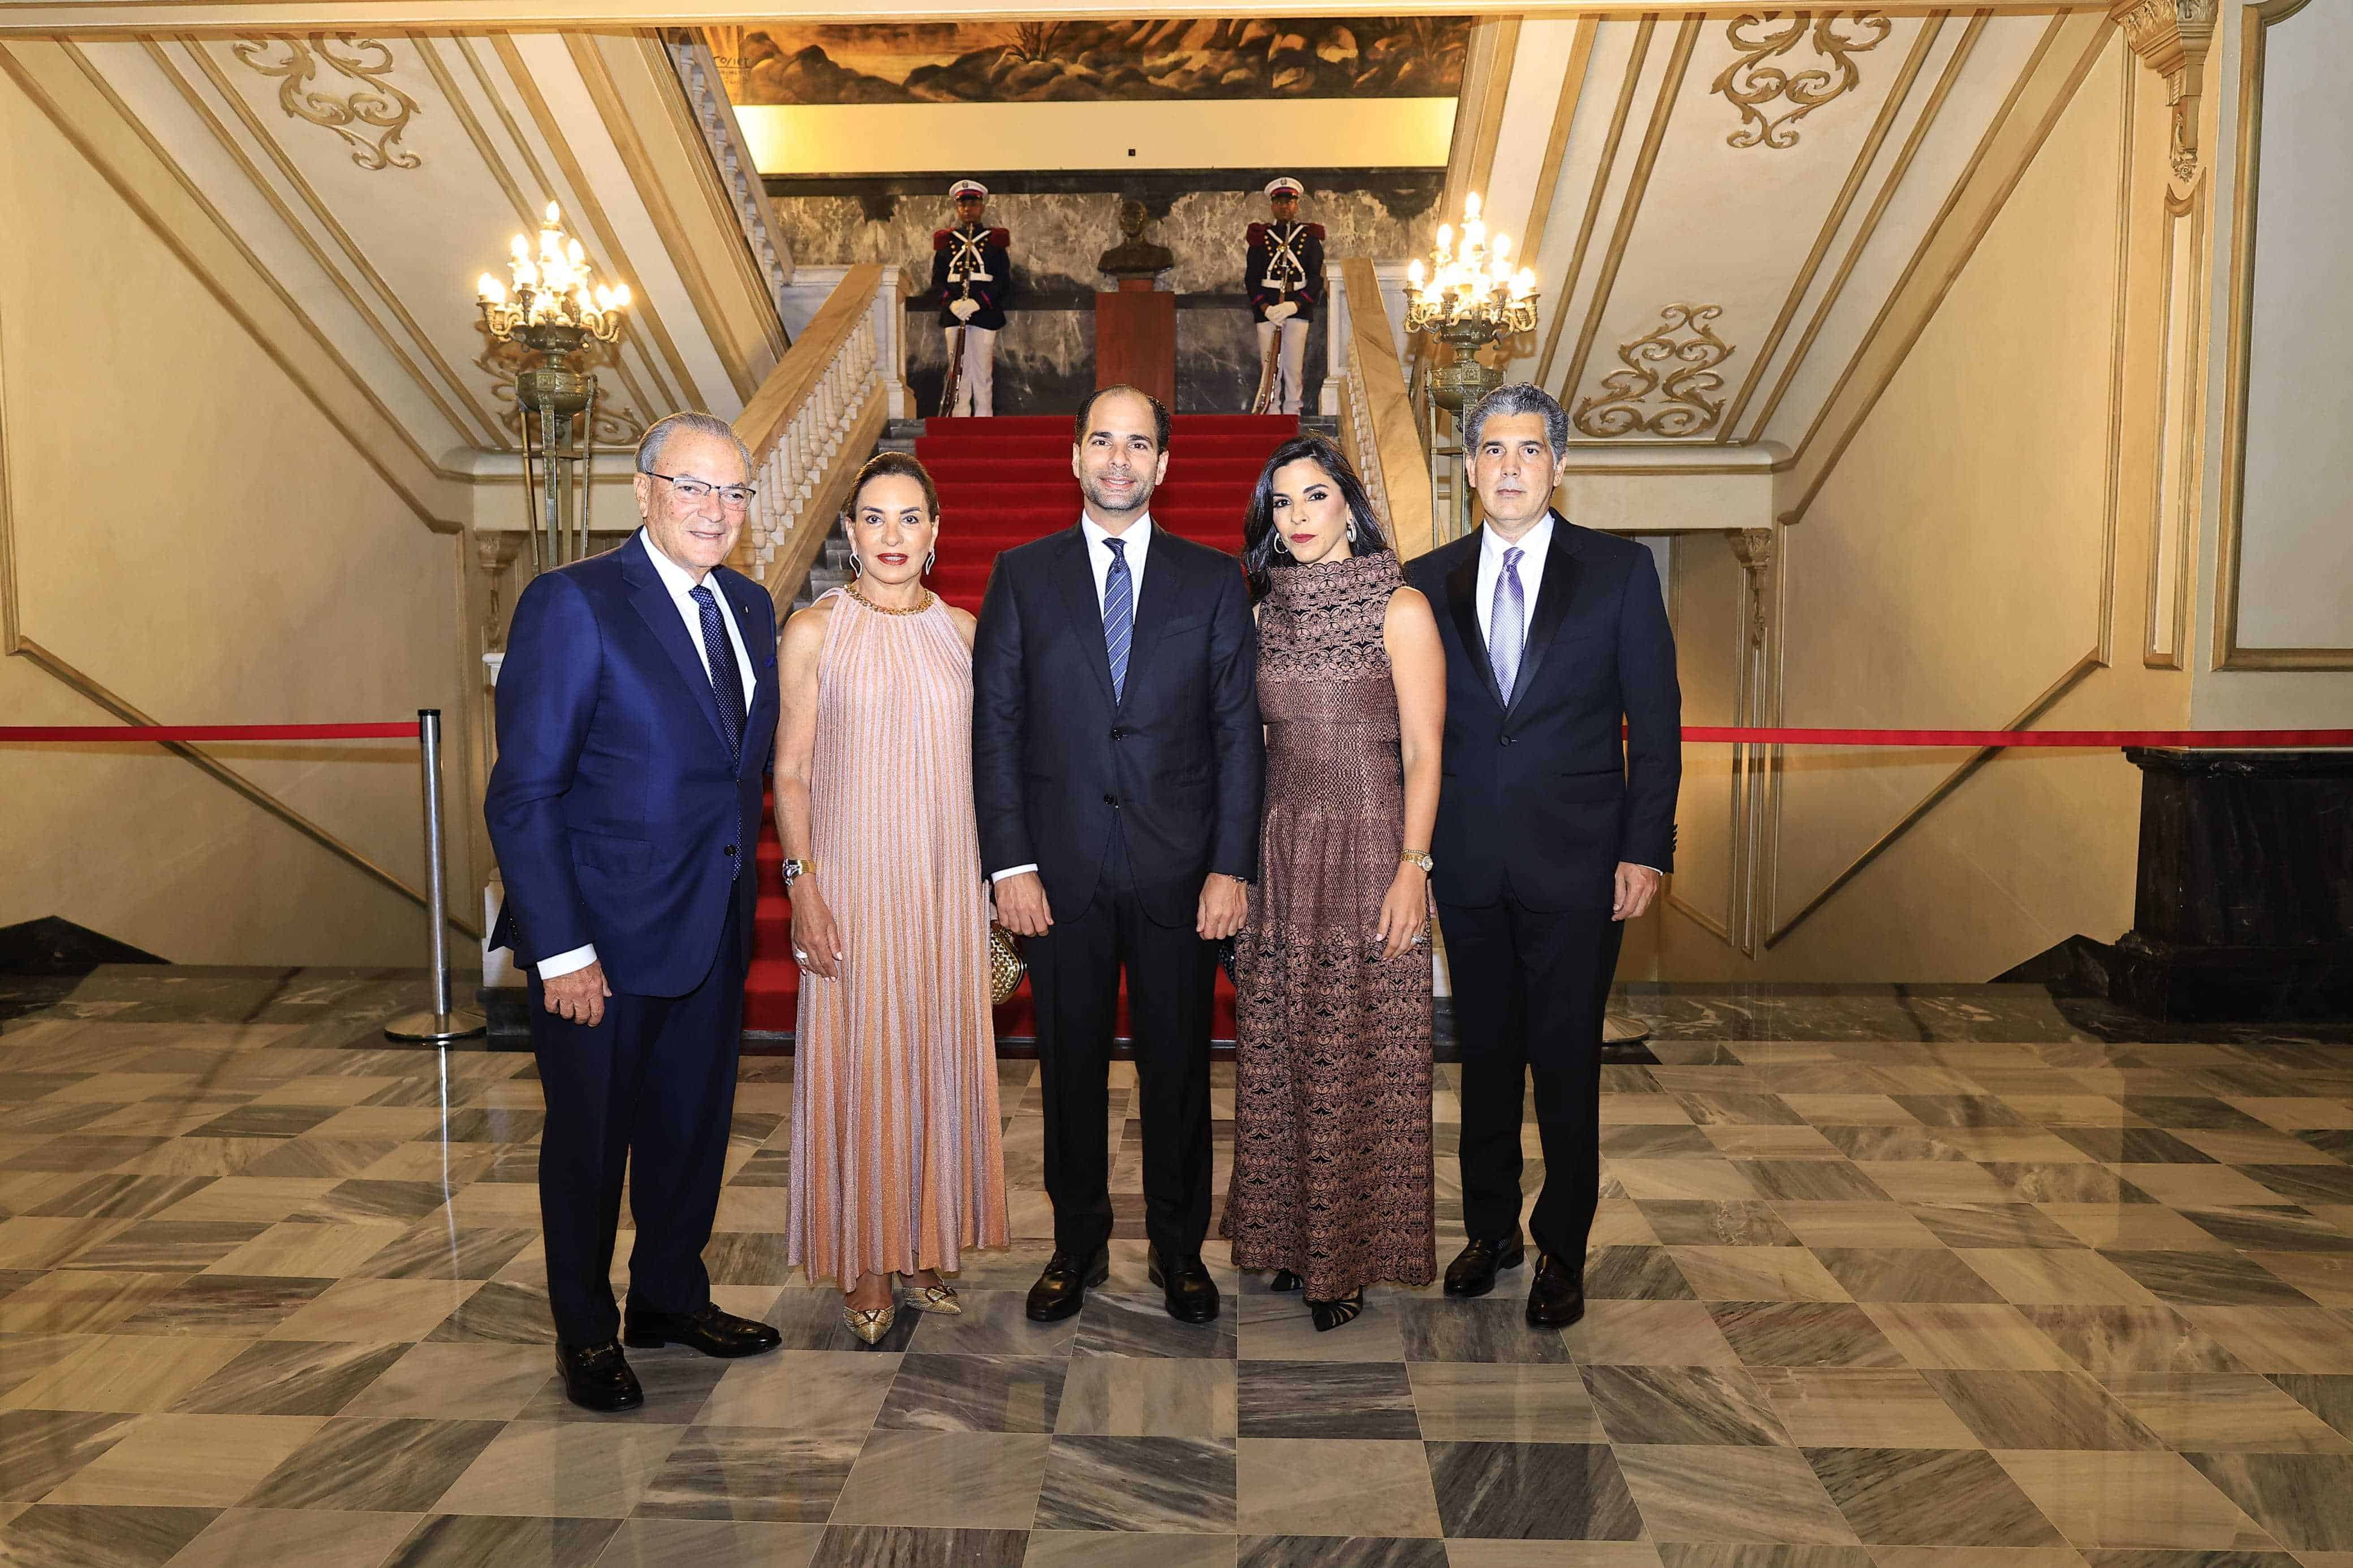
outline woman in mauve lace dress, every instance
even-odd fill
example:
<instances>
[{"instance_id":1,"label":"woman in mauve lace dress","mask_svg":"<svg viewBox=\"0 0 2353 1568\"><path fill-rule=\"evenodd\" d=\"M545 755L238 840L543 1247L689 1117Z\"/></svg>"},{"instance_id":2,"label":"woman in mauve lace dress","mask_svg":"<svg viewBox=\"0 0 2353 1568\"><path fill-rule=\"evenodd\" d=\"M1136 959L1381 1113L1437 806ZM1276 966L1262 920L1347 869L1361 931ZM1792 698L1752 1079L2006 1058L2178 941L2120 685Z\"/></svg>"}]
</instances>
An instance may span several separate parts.
<instances>
[{"instance_id":1,"label":"woman in mauve lace dress","mask_svg":"<svg viewBox=\"0 0 2353 1568\"><path fill-rule=\"evenodd\" d=\"M1360 482L1338 447L1322 437L1302 436L1276 450L1260 479L1246 528L1245 563L1259 605L1259 699L1268 741L1260 877L1236 950L1238 1043L1235 1163L1223 1226L1238 1268L1276 1270L1275 1289L1303 1289L1319 1331L1356 1318L1368 1281L1423 1285L1435 1276L1431 1111L1431 956L1427 937L1429 852L1439 790L1445 696L1442 645L1426 598L1406 584Z\"/></svg>"}]
</instances>

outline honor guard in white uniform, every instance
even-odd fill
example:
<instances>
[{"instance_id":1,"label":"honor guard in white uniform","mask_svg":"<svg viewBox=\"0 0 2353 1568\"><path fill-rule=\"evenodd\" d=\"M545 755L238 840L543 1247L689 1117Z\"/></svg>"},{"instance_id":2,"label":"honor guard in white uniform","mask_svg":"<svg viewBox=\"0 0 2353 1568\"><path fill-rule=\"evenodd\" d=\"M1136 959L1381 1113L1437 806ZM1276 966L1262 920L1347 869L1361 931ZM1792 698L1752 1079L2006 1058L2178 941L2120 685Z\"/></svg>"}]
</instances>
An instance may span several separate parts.
<instances>
[{"instance_id":1,"label":"honor guard in white uniform","mask_svg":"<svg viewBox=\"0 0 2353 1568\"><path fill-rule=\"evenodd\" d=\"M1012 289L1008 229L982 222L987 189L977 181L964 179L950 187L956 216L955 226L934 232L933 289L941 304L939 319L946 340L948 370L940 415L992 416L994 340L1005 323L1003 302Z\"/></svg>"},{"instance_id":2,"label":"honor guard in white uniform","mask_svg":"<svg viewBox=\"0 0 2353 1568\"><path fill-rule=\"evenodd\" d=\"M1303 185L1287 175L1266 185L1271 221L1249 226L1244 282L1257 326L1261 371L1252 413L1301 414L1304 354L1309 326L1324 285L1324 233L1321 225L1298 221L1296 214Z\"/></svg>"}]
</instances>

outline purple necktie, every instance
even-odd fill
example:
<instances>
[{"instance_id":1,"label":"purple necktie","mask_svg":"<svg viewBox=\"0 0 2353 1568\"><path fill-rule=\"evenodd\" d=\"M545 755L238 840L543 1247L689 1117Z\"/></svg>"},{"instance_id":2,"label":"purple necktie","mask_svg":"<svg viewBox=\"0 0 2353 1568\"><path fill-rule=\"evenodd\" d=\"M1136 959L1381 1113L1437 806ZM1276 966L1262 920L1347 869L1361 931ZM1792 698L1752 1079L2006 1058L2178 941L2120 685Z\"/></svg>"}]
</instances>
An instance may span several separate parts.
<instances>
[{"instance_id":1,"label":"purple necktie","mask_svg":"<svg viewBox=\"0 0 2353 1568\"><path fill-rule=\"evenodd\" d=\"M1489 643L1491 667L1501 696L1507 707L1512 700L1525 635L1525 598L1516 567L1525 552L1516 546L1504 550L1503 569L1495 584L1491 610Z\"/></svg>"}]
</instances>

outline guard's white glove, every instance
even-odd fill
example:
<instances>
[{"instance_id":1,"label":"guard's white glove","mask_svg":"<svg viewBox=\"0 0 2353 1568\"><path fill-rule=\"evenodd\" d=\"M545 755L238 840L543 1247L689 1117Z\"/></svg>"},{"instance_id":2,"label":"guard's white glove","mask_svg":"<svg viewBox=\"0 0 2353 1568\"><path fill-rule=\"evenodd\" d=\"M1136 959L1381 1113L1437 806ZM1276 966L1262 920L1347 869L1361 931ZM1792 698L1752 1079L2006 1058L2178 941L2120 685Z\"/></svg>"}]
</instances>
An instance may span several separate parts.
<instances>
[{"instance_id":1,"label":"guard's white glove","mask_svg":"<svg viewBox=\"0 0 2353 1568\"><path fill-rule=\"evenodd\" d=\"M954 300L948 308L960 322L968 322L971 317L977 313L981 308L979 301L966 298Z\"/></svg>"},{"instance_id":2,"label":"guard's white glove","mask_svg":"<svg viewBox=\"0 0 2353 1568\"><path fill-rule=\"evenodd\" d=\"M1270 322L1280 323L1296 315L1298 309L1296 303L1285 300L1270 306L1266 309L1265 319Z\"/></svg>"}]
</instances>

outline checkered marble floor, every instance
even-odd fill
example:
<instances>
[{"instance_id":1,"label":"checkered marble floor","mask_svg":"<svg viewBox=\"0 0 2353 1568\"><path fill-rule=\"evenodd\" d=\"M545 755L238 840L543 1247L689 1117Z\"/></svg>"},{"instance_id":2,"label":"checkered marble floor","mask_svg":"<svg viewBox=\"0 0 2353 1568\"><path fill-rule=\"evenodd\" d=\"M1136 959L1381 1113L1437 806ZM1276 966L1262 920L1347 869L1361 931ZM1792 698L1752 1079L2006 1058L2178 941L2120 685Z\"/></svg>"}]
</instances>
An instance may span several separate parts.
<instances>
[{"instance_id":1,"label":"checkered marble floor","mask_svg":"<svg viewBox=\"0 0 2353 1568\"><path fill-rule=\"evenodd\" d=\"M1298 1300L1219 1270L1228 1309L1213 1327L1173 1324L1145 1283L1132 1074L1113 1096L1121 1226L1112 1285L1066 1324L1027 1323L1020 1296L1048 1249L1033 1065L1002 1066L1016 1246L970 1260L962 1319L909 1315L871 1352L838 1328L834 1296L786 1277L783 1251L791 1061L747 1057L712 1265L723 1304L782 1329L780 1354L728 1364L674 1351L637 1354L649 1407L607 1419L568 1406L552 1369L533 1179L541 1101L527 1056L384 1049L375 1023L415 994L397 975L121 968L0 995L0 1564L303 1568L943 1565L1786 1568L2353 1566L2353 1047L2242 1031L2142 1042L2080 1027L2039 992L2016 988L1631 996L1660 1034L1604 1068L1603 1189L1583 1324L1540 1333L1519 1321L1525 1268L1484 1301L1379 1289L1356 1324L1315 1334ZM1439 1069L1440 1258L1458 1242L1452 1068Z\"/></svg>"}]
</instances>

